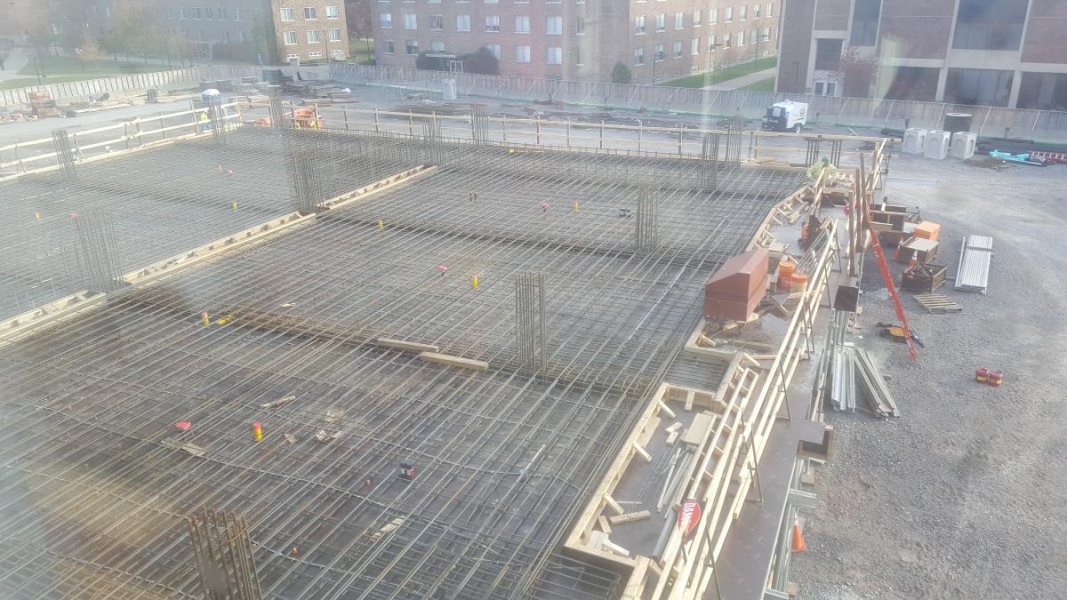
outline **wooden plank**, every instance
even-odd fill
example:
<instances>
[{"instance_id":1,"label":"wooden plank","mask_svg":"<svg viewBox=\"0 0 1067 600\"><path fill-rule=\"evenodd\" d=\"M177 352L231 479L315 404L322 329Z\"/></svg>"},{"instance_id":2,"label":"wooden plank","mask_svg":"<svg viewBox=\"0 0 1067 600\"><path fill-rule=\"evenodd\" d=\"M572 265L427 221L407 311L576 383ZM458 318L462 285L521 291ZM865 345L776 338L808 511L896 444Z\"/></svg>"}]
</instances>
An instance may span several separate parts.
<instances>
[{"instance_id":1,"label":"wooden plank","mask_svg":"<svg viewBox=\"0 0 1067 600\"><path fill-rule=\"evenodd\" d=\"M643 447L647 447L652 437L660 425L661 419L657 416L652 416L646 423L636 441L636 443Z\"/></svg>"},{"instance_id":2,"label":"wooden plank","mask_svg":"<svg viewBox=\"0 0 1067 600\"><path fill-rule=\"evenodd\" d=\"M468 369L476 371L484 371L488 370L489 364L488 362L470 359L449 355L431 352L421 352L417 357L423 361Z\"/></svg>"},{"instance_id":3,"label":"wooden plank","mask_svg":"<svg viewBox=\"0 0 1067 600\"><path fill-rule=\"evenodd\" d=\"M685 426L680 422L676 422L665 429L669 433L674 433L680 430Z\"/></svg>"},{"instance_id":4,"label":"wooden plank","mask_svg":"<svg viewBox=\"0 0 1067 600\"><path fill-rule=\"evenodd\" d=\"M602 536L601 541L602 546L605 550L624 557L630 557L630 552L624 548L612 542L607 536Z\"/></svg>"},{"instance_id":5,"label":"wooden plank","mask_svg":"<svg viewBox=\"0 0 1067 600\"><path fill-rule=\"evenodd\" d=\"M606 505L617 514L621 515L626 512L619 503L614 500L609 494L604 494L603 497Z\"/></svg>"},{"instance_id":6,"label":"wooden plank","mask_svg":"<svg viewBox=\"0 0 1067 600\"><path fill-rule=\"evenodd\" d=\"M695 392L692 390L688 390L685 403L685 411L692 411L695 397Z\"/></svg>"},{"instance_id":7,"label":"wooden plank","mask_svg":"<svg viewBox=\"0 0 1067 600\"><path fill-rule=\"evenodd\" d=\"M647 463L651 463L652 459L651 455L636 441L633 443L633 447L636 453L640 455Z\"/></svg>"},{"instance_id":8,"label":"wooden plank","mask_svg":"<svg viewBox=\"0 0 1067 600\"><path fill-rule=\"evenodd\" d=\"M681 435L681 429L670 433L667 438L666 442L668 446L673 446Z\"/></svg>"},{"instance_id":9,"label":"wooden plank","mask_svg":"<svg viewBox=\"0 0 1067 600\"><path fill-rule=\"evenodd\" d=\"M608 519L611 525L617 525L649 519L651 515L650 511L646 510L639 511L610 517Z\"/></svg>"},{"instance_id":10,"label":"wooden plank","mask_svg":"<svg viewBox=\"0 0 1067 600\"><path fill-rule=\"evenodd\" d=\"M659 399L659 405L661 410L667 414L671 418L675 418L676 416L675 412L668 407L666 403Z\"/></svg>"},{"instance_id":11,"label":"wooden plank","mask_svg":"<svg viewBox=\"0 0 1067 600\"><path fill-rule=\"evenodd\" d=\"M599 516L597 521L602 532L606 533L610 535L612 531L609 521L607 517L603 515Z\"/></svg>"},{"instance_id":12,"label":"wooden plank","mask_svg":"<svg viewBox=\"0 0 1067 600\"><path fill-rule=\"evenodd\" d=\"M693 422L682 438L683 442L692 445L699 445L702 441L705 434L712 426L715 420L715 415L704 413L699 413L694 416Z\"/></svg>"},{"instance_id":13,"label":"wooden plank","mask_svg":"<svg viewBox=\"0 0 1067 600\"><path fill-rule=\"evenodd\" d=\"M435 345L425 344L403 340L387 338L379 338L375 340L375 345L402 350L407 350L419 352L425 352L436 353L440 351L439 347Z\"/></svg>"}]
</instances>

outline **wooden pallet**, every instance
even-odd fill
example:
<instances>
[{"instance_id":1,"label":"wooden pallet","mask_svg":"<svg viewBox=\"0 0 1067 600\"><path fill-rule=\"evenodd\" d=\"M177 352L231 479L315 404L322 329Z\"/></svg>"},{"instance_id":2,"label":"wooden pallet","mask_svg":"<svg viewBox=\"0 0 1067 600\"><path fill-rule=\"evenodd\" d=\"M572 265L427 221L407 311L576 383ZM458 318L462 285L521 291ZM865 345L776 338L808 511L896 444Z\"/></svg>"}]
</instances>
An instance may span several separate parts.
<instances>
[{"instance_id":1,"label":"wooden pallet","mask_svg":"<svg viewBox=\"0 0 1067 600\"><path fill-rule=\"evenodd\" d=\"M918 294L913 297L929 312L941 314L962 312L963 307L945 295L937 294Z\"/></svg>"}]
</instances>

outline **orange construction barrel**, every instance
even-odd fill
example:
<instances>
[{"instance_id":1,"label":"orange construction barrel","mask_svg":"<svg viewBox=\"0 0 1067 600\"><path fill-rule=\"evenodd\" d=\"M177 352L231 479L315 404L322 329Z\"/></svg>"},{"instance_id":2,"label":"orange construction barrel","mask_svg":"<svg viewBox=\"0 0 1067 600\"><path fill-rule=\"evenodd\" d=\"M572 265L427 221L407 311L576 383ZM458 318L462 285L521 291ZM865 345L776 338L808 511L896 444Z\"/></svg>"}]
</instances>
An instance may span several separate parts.
<instances>
[{"instance_id":1,"label":"orange construction barrel","mask_svg":"<svg viewBox=\"0 0 1067 600\"><path fill-rule=\"evenodd\" d=\"M777 286L781 291L790 290L792 281L791 279L797 264L788 258L783 258L779 263L778 269L779 271L779 277L777 282Z\"/></svg>"},{"instance_id":2,"label":"orange construction barrel","mask_svg":"<svg viewBox=\"0 0 1067 600\"><path fill-rule=\"evenodd\" d=\"M800 272L794 272L791 276L791 292L805 292L808 282L808 275Z\"/></svg>"}]
</instances>

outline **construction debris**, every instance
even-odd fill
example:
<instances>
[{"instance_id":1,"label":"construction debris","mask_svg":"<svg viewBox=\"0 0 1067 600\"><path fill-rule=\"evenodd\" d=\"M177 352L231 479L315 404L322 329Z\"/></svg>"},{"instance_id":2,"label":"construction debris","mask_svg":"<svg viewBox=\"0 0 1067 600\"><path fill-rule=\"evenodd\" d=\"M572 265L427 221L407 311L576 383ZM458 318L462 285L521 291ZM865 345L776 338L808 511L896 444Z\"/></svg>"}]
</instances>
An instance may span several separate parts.
<instances>
[{"instance_id":1,"label":"construction debris","mask_svg":"<svg viewBox=\"0 0 1067 600\"><path fill-rule=\"evenodd\" d=\"M988 277L993 250L993 238L989 236L969 235L963 240L955 284L955 290L973 291L985 293L988 285Z\"/></svg>"},{"instance_id":2,"label":"construction debris","mask_svg":"<svg viewBox=\"0 0 1067 600\"><path fill-rule=\"evenodd\" d=\"M284 437L288 443L293 444L297 442L297 438L294 435L286 433Z\"/></svg>"},{"instance_id":3,"label":"construction debris","mask_svg":"<svg viewBox=\"0 0 1067 600\"><path fill-rule=\"evenodd\" d=\"M191 443L184 443L171 439L166 439L161 442L162 446L166 448L183 451L197 457L204 457L207 453L203 448Z\"/></svg>"},{"instance_id":4,"label":"construction debris","mask_svg":"<svg viewBox=\"0 0 1067 600\"><path fill-rule=\"evenodd\" d=\"M611 525L617 525L649 519L651 515L650 511L645 510L613 516L607 518Z\"/></svg>"},{"instance_id":5,"label":"construction debris","mask_svg":"<svg viewBox=\"0 0 1067 600\"><path fill-rule=\"evenodd\" d=\"M914 296L915 300L925 308L928 312L940 314L962 312L963 307L947 296L939 294L919 294Z\"/></svg>"},{"instance_id":6,"label":"construction debris","mask_svg":"<svg viewBox=\"0 0 1067 600\"><path fill-rule=\"evenodd\" d=\"M862 396L877 416L884 418L901 416L885 382L884 378L871 359L867 351L850 343L846 343L836 349L832 362L833 374L830 397L831 403L836 410L854 412L857 406L857 400Z\"/></svg>"},{"instance_id":7,"label":"construction debris","mask_svg":"<svg viewBox=\"0 0 1067 600\"><path fill-rule=\"evenodd\" d=\"M342 434L339 431L332 434L327 434L326 430L319 430L315 435L315 440L320 443L327 443L331 442L340 438Z\"/></svg>"}]
</instances>

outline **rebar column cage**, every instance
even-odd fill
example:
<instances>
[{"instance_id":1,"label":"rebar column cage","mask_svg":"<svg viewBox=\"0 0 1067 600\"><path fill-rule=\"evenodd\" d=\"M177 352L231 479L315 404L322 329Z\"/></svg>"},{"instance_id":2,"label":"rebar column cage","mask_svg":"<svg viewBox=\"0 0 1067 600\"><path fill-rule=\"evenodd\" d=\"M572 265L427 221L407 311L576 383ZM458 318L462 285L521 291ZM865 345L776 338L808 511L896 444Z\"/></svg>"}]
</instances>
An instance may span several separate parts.
<instances>
[{"instance_id":1,"label":"rebar column cage","mask_svg":"<svg viewBox=\"0 0 1067 600\"><path fill-rule=\"evenodd\" d=\"M518 361L521 369L537 369L543 371L547 370L547 340L545 316L545 278L543 273L528 272L517 274L515 281L516 321L516 337Z\"/></svg>"},{"instance_id":2,"label":"rebar column cage","mask_svg":"<svg viewBox=\"0 0 1067 600\"><path fill-rule=\"evenodd\" d=\"M205 600L262 600L262 595L256 571L246 520L231 513L227 513L204 507L201 513L186 518L198 573Z\"/></svg>"}]
</instances>

